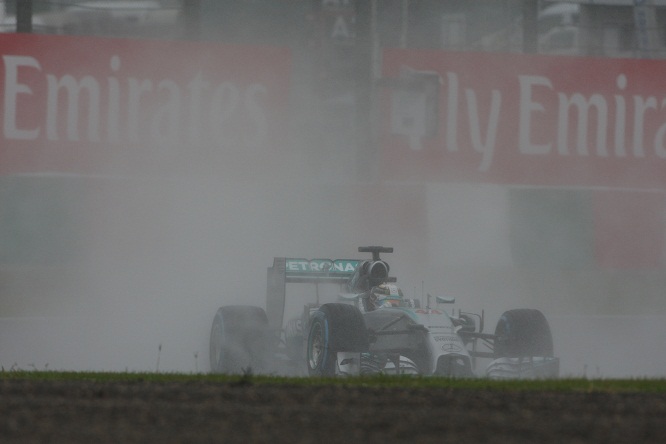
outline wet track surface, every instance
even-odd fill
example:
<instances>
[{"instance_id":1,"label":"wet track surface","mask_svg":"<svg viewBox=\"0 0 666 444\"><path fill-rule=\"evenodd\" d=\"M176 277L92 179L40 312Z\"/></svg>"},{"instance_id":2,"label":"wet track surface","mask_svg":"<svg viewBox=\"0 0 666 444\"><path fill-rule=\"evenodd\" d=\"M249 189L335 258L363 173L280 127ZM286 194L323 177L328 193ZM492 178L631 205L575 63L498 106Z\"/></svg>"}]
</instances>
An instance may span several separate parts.
<instances>
[{"instance_id":1,"label":"wet track surface","mask_svg":"<svg viewBox=\"0 0 666 444\"><path fill-rule=\"evenodd\" d=\"M199 383L170 383L126 382L118 383L5 380L0 382L0 441L7 443L54 442L81 443L100 442L336 442L466 442L528 443L666 442L666 394L582 392L559 393L448 389L420 389L328 386L309 387Z\"/></svg>"}]
</instances>

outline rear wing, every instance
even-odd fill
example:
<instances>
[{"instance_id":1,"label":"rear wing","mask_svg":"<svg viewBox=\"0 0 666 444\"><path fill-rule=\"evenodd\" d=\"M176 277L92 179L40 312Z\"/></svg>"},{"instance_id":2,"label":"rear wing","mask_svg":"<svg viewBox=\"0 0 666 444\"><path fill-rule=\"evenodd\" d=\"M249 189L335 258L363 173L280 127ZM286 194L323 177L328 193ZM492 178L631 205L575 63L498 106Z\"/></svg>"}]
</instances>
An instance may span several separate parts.
<instances>
[{"instance_id":1,"label":"rear wing","mask_svg":"<svg viewBox=\"0 0 666 444\"><path fill-rule=\"evenodd\" d=\"M312 259L275 257L273 264L267 271L267 288L266 311L270 326L277 329L282 328L285 304L287 283L304 283L323 284L330 283L343 285L348 282L361 261L356 259Z\"/></svg>"}]
</instances>

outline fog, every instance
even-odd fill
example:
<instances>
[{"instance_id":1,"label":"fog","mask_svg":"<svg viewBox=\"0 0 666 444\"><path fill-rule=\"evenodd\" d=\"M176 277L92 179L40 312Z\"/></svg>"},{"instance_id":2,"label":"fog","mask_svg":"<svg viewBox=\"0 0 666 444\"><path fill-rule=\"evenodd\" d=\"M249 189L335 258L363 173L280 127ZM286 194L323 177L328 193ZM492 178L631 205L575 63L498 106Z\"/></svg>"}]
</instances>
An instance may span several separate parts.
<instances>
[{"instance_id":1,"label":"fog","mask_svg":"<svg viewBox=\"0 0 666 444\"><path fill-rule=\"evenodd\" d=\"M614 268L595 263L592 252L582 248L579 235L589 228L576 213L579 199L589 205L588 188L578 189L584 195L566 196L562 212L536 211L535 201L554 207L560 196L520 194L527 186L399 180L358 174L353 107L346 90L325 104L304 97L313 85L294 82L290 94L288 155L270 166L270 173L233 161L218 174L207 168L168 164L168 168L106 174L86 178L84 205L80 194L61 202L70 212L82 255L75 261L40 268L34 275L24 263L7 263L0 284L0 365L3 369L198 372L209 372L208 341L213 318L220 305L243 304L265 307L266 271L276 257L329 258L365 258L356 248L366 245L394 246L394 253L383 256L407 296L421 298L428 293L457 298L455 309L485 314L485 333L492 333L503 310L534 307L543 311L550 323L563 377L662 377L666 371L666 357L661 340L666 334L666 298L663 247L656 267ZM286 317L298 315L311 290L289 286ZM666 245L665 214L660 214L661 223L659 245ZM651 190L664 202L663 190ZM49 226L50 218L38 222Z\"/></svg>"},{"instance_id":2,"label":"fog","mask_svg":"<svg viewBox=\"0 0 666 444\"><path fill-rule=\"evenodd\" d=\"M226 303L265 306L266 271L275 256L346 258L364 257L356 251L358 246L378 244L395 247L394 253L384 255L405 292L411 297L422 298L425 292L458 298L454 308L486 314L485 332L492 332L502 311L514 308L540 308L550 321L563 376L614 377L661 376L666 358L657 353L664 330L664 316L645 314L645 307L609 312L604 295L581 295L577 290L584 287L573 274L568 282L556 282L562 275L541 279L515 269L510 262L507 219L501 217L505 208L506 190L497 186L430 186L427 190L427 241L405 221L397 224L375 221L370 228L358 225L367 219L359 216L353 186L325 184L299 176L297 180L232 182L210 177L143 178L110 183L96 193L97 224L91 241L89 259L67 283L73 294L27 293L15 315L0 319L0 363L3 368L123 371L208 372L208 337L215 310ZM303 303L314 298L313 289L292 284L288 290L287 317L299 315ZM403 200L386 199L390 211L412 204ZM399 183L388 193L400 199ZM297 176L296 171L285 171L285 175Z\"/></svg>"},{"instance_id":3,"label":"fog","mask_svg":"<svg viewBox=\"0 0 666 444\"><path fill-rule=\"evenodd\" d=\"M358 227L354 212L359 202L344 195L353 196L353 186L342 184L322 184L298 174L298 168L280 173L297 179L231 181L202 175L113 178L100 180L91 192L92 205L87 207L91 234L86 247L86 264L74 266L65 278L45 277L45 288L15 278L13 292L25 294L20 301L7 301L6 306L17 315L4 318L0 322L3 355L0 360L3 367L91 370L156 370L167 371L208 371L208 337L213 317L218 307L230 304L266 305L266 271L275 256L351 258L358 257L357 247L368 242L401 247L400 242L392 242L393 234L383 235Z\"/></svg>"}]
</instances>

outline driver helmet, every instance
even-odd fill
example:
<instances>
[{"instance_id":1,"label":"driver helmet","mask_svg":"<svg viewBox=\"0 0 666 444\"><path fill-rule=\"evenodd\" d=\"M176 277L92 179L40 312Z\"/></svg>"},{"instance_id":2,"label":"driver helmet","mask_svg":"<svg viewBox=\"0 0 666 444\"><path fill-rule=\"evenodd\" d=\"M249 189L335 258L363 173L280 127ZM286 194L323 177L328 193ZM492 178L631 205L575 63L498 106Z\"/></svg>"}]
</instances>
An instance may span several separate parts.
<instances>
[{"instance_id":1,"label":"driver helmet","mask_svg":"<svg viewBox=\"0 0 666 444\"><path fill-rule=\"evenodd\" d=\"M371 298L375 309L389 307L398 307L403 305L403 292L397 285L393 284L384 283L372 288L371 292L372 292Z\"/></svg>"}]
</instances>

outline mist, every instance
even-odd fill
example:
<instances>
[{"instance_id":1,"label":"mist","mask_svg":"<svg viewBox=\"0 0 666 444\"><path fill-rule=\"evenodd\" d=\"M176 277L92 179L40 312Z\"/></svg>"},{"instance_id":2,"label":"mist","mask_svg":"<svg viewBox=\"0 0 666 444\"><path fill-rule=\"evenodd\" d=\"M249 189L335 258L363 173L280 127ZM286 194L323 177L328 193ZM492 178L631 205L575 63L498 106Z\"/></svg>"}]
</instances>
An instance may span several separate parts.
<instances>
[{"instance_id":1,"label":"mist","mask_svg":"<svg viewBox=\"0 0 666 444\"><path fill-rule=\"evenodd\" d=\"M365 259L358 246L381 245L394 248L394 253L384 255L406 296L423 299L427 293L456 298L455 310L484 313L486 333L492 333L503 311L518 308L539 308L549 320L563 377L663 377L666 367L660 339L666 335L666 228L666 201L658 176L664 167L656 166L621 169L626 177L602 177L599 182L581 180L578 169L566 176L564 155L543 164L517 157L501 160L515 148L501 137L515 128L518 105L501 115L495 153L483 166L490 171L490 180L478 171L480 155L462 135L460 154L450 147L451 162L414 161L392 154L406 148L413 158L445 145L444 119L435 135L414 128L388 129L389 89L378 91L378 154L358 151L353 93L356 78L319 86L315 81L319 68L308 65L309 50L295 51L282 129L289 133L278 152L260 150L219 156L211 148L221 143L210 136L191 145L142 145L146 152L162 149L168 153L155 162L127 170L114 154L95 174L30 173L9 175L2 180L3 265L0 284L0 366L4 369L193 372L209 372L208 341L214 314L221 305L266 305L266 270L276 257ZM477 68L473 54L468 63L485 83L460 86L475 90L476 127L488 121L490 91L510 83L510 69L498 63L498 71ZM288 286L286 319L300 314L304 303L313 301L313 288ZM656 171L657 179L645 193L617 196L615 192L637 192L635 184ZM573 58L548 59L561 73L579 66ZM452 51L446 70L464 69L464 57ZM545 140L554 130L534 124L533 140ZM498 29L482 29L488 18L474 24L474 35L493 35ZM424 32L412 38L414 45L436 46ZM439 99L440 120L449 113L443 85ZM517 2L501 14L504 21L514 23ZM460 111L459 133L470 132L471 123L460 123L472 110ZM372 159L372 174L359 174L359 164ZM631 218L625 202L644 202ZM25 180L37 178L34 191L21 191ZM412 20L423 19L428 10L422 5ZM386 47L399 45L395 35L382 42ZM66 191L52 196L44 191L61 186ZM511 94L504 93L502 106L511 106ZM327 298L335 299L336 288L326 288ZM461 84L477 77L459 75ZM349 74L342 62L337 75ZM506 176L492 169L508 167ZM616 189L614 181L631 184ZM454 180L441 180L448 173Z\"/></svg>"},{"instance_id":2,"label":"mist","mask_svg":"<svg viewBox=\"0 0 666 444\"><path fill-rule=\"evenodd\" d=\"M358 201L353 186L324 184L297 175L298 171L285 170L285 175L298 180L229 182L215 177L142 178L107 184L95 193L97 224L89 245L89 259L66 282L67 294L43 289L33 295L34 284L23 283L25 294L14 316L4 316L0 322L1 361L2 368L123 371L208 372L208 337L214 313L221 305L244 304L265 307L267 269L275 256L301 257L362 258L356 247L377 244L395 247L395 253L384 255L403 290L411 297L423 298L424 292L457 298L455 308L485 314L485 332L492 332L502 311L514 308L540 308L550 321L562 376L615 377L659 377L666 360L657 353L665 317L647 313L646 307L607 308L608 294L591 288L595 280L575 274L535 273L518 270L512 265L508 237L509 221L501 216L505 211L506 190L497 186L430 186L427 191L427 240L421 239L422 231L409 228L409 221L383 223L380 219L365 227L366 216L358 214ZM314 300L313 287L289 285L286 318L298 316L304 303ZM375 214L411 206L400 184L390 187L385 205L380 203ZM579 298L578 289L585 286L589 291ZM325 291L333 301L336 288Z\"/></svg>"}]
</instances>

